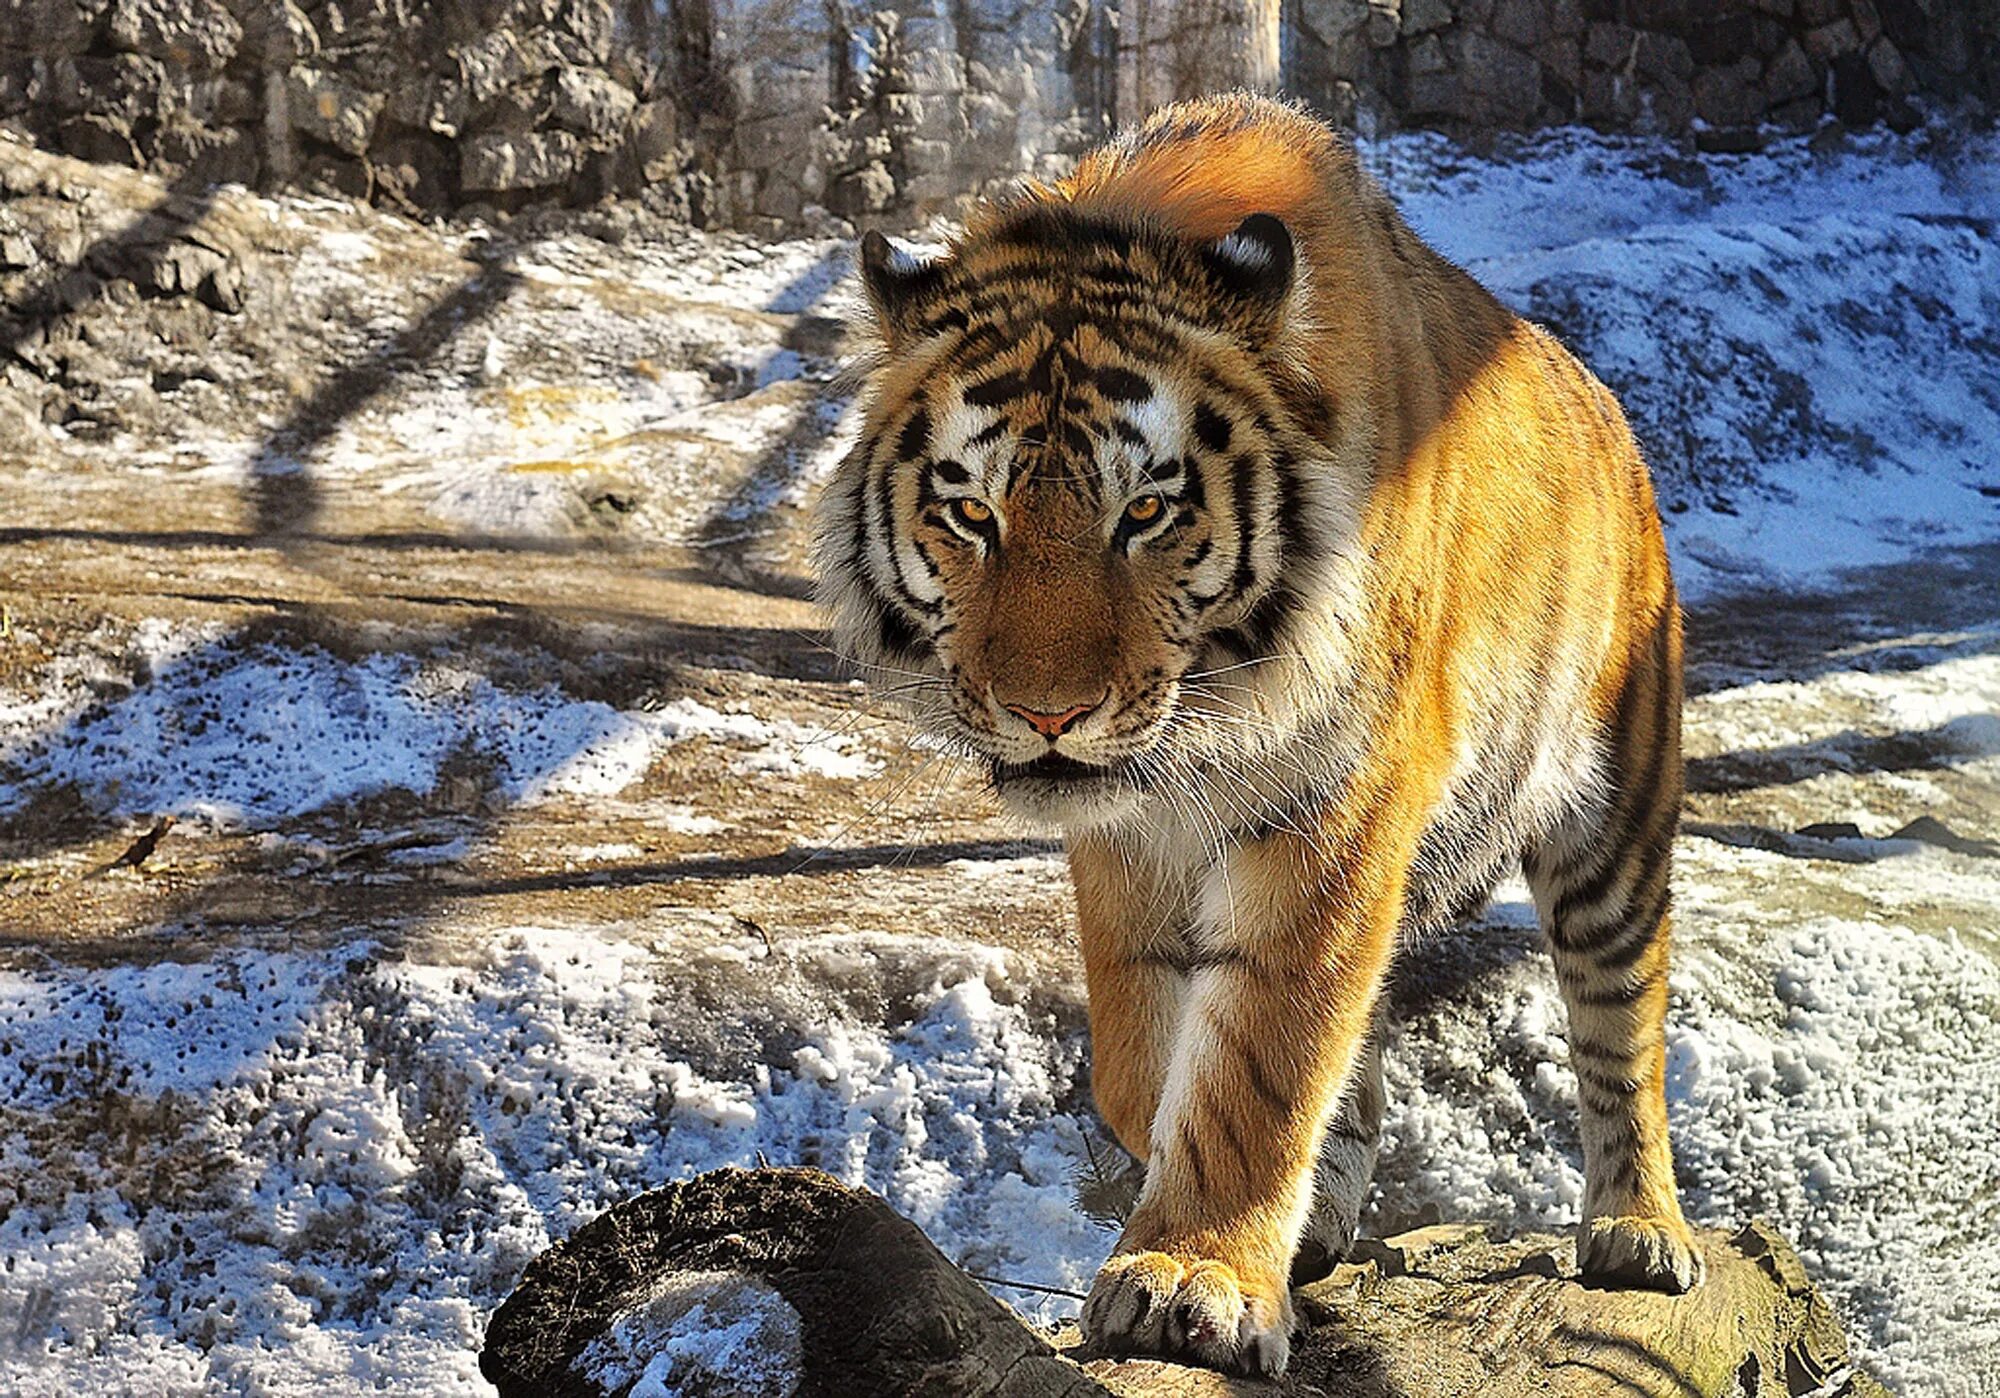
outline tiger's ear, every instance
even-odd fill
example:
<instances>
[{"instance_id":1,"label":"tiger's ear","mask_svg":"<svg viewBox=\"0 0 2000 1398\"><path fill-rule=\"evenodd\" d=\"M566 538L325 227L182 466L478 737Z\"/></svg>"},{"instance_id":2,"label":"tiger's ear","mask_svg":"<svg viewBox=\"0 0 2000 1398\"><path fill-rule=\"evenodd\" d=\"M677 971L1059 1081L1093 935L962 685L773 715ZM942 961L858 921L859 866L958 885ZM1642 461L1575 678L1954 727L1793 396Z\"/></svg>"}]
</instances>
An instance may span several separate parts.
<instances>
[{"instance_id":1,"label":"tiger's ear","mask_svg":"<svg viewBox=\"0 0 2000 1398\"><path fill-rule=\"evenodd\" d=\"M919 308L927 295L941 283L941 258L925 259L895 246L879 231L869 230L860 241L859 263L866 294L885 340L893 347L914 328Z\"/></svg>"},{"instance_id":2,"label":"tiger's ear","mask_svg":"<svg viewBox=\"0 0 2000 1398\"><path fill-rule=\"evenodd\" d=\"M1257 213L1246 217L1236 230L1205 249L1205 259L1213 275L1225 290L1264 310L1274 310L1284 303L1292 285L1297 259L1291 234L1283 221L1270 213Z\"/></svg>"}]
</instances>

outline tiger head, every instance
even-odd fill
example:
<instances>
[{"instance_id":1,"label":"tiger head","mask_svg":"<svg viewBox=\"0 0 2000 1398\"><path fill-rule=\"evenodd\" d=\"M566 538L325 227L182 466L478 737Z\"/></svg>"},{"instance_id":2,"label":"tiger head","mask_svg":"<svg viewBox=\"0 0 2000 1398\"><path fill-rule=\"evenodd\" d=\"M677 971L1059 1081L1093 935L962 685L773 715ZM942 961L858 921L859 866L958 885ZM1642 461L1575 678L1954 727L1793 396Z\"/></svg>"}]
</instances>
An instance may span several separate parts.
<instances>
[{"instance_id":1,"label":"tiger head","mask_svg":"<svg viewBox=\"0 0 2000 1398\"><path fill-rule=\"evenodd\" d=\"M1118 823L1155 791L1185 783L1216 750L1243 748L1276 722L1258 667L1279 660L1352 513L1327 462L1328 396L1299 366L1284 331L1305 314L1293 237L1281 218L1253 213L1220 238L1199 239L1054 203L1003 208L937 259L919 259L872 233L861 244L861 272L883 343L867 381L860 438L821 498L817 546L820 581L841 648L906 697L935 739L988 766L1000 798L1018 813L1073 830Z\"/></svg>"}]
</instances>

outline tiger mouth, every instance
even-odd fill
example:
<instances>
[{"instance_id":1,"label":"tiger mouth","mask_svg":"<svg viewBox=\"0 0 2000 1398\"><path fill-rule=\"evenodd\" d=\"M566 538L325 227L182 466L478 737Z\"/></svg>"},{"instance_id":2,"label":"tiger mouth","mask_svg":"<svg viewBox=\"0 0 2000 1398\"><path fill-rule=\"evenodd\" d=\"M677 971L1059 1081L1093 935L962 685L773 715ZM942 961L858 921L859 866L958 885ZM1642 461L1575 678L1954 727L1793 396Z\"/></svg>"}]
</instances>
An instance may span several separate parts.
<instances>
[{"instance_id":1,"label":"tiger mouth","mask_svg":"<svg viewBox=\"0 0 2000 1398\"><path fill-rule=\"evenodd\" d=\"M996 787L1027 781L1040 781L1062 786L1078 786L1112 782L1124 777L1128 764L1095 764L1082 762L1060 754L1051 753L1026 763L992 763L992 774Z\"/></svg>"}]
</instances>

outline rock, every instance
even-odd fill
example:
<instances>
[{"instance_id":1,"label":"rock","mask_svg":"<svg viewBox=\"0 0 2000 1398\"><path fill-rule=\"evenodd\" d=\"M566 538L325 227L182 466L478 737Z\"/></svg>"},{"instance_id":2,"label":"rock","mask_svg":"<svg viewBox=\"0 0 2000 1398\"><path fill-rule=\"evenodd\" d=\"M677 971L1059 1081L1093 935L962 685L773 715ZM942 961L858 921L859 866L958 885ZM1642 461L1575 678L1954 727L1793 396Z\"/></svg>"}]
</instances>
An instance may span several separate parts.
<instances>
[{"instance_id":1,"label":"rock","mask_svg":"<svg viewBox=\"0 0 2000 1398\"><path fill-rule=\"evenodd\" d=\"M1763 111L1764 101L1759 85L1756 59L1747 57L1728 67L1704 69L1695 74L1691 86L1695 109L1702 119L1714 127L1724 128L1754 123Z\"/></svg>"},{"instance_id":2,"label":"rock","mask_svg":"<svg viewBox=\"0 0 2000 1398\"><path fill-rule=\"evenodd\" d=\"M1943 822L1933 817L1923 816L1908 823L1891 834L1888 839L1917 841L1964 854L1986 857L2000 857L2000 842L1973 838L1959 834Z\"/></svg>"},{"instance_id":3,"label":"rock","mask_svg":"<svg viewBox=\"0 0 2000 1398\"><path fill-rule=\"evenodd\" d=\"M1876 83L1883 92L1899 96L1909 93L1915 86L1911 73L1900 52L1885 36L1876 40L1867 51L1869 70Z\"/></svg>"},{"instance_id":4,"label":"rock","mask_svg":"<svg viewBox=\"0 0 2000 1398\"><path fill-rule=\"evenodd\" d=\"M320 41L312 21L293 0L261 0L249 6L242 20L242 49L268 65L287 68L303 60L315 57L320 53Z\"/></svg>"},{"instance_id":5,"label":"rock","mask_svg":"<svg viewBox=\"0 0 2000 1398\"><path fill-rule=\"evenodd\" d=\"M82 4L75 0L0 0L0 42L45 56L81 53L91 40L96 15L102 10L102 4Z\"/></svg>"},{"instance_id":6,"label":"rock","mask_svg":"<svg viewBox=\"0 0 2000 1398\"><path fill-rule=\"evenodd\" d=\"M1695 73L1695 65L1692 54L1685 41L1677 37L1653 31L1641 31L1636 36L1633 52L1633 65L1639 74L1657 80L1669 78L1686 81Z\"/></svg>"},{"instance_id":7,"label":"rock","mask_svg":"<svg viewBox=\"0 0 2000 1398\"><path fill-rule=\"evenodd\" d=\"M1622 68L1636 59L1637 31L1623 24L1607 22L1591 22L1586 32L1584 54L1586 61L1595 66L1605 68Z\"/></svg>"},{"instance_id":8,"label":"rock","mask_svg":"<svg viewBox=\"0 0 2000 1398\"><path fill-rule=\"evenodd\" d=\"M1496 37L1522 48L1532 48L1547 35L1545 7L1540 0L1498 0L1490 24L1491 31Z\"/></svg>"},{"instance_id":9,"label":"rock","mask_svg":"<svg viewBox=\"0 0 2000 1398\"><path fill-rule=\"evenodd\" d=\"M373 138L376 124L387 100L385 94L360 90L332 72L314 68L294 68L287 74L284 92L291 127L354 157L365 153Z\"/></svg>"},{"instance_id":10,"label":"rock","mask_svg":"<svg viewBox=\"0 0 2000 1398\"><path fill-rule=\"evenodd\" d=\"M367 201L375 191L372 170L367 161L322 151L307 156L298 173L297 182L304 189L318 194L361 201Z\"/></svg>"},{"instance_id":11,"label":"rock","mask_svg":"<svg viewBox=\"0 0 2000 1398\"><path fill-rule=\"evenodd\" d=\"M631 91L599 72L566 66L557 73L550 116L554 123L599 145L611 142L625 130L638 104Z\"/></svg>"},{"instance_id":12,"label":"rock","mask_svg":"<svg viewBox=\"0 0 2000 1398\"><path fill-rule=\"evenodd\" d=\"M582 147L576 136L565 131L519 134L493 133L470 137L460 145L460 183L464 190L494 192L548 188L561 185L579 169Z\"/></svg>"},{"instance_id":13,"label":"rock","mask_svg":"<svg viewBox=\"0 0 2000 1398\"><path fill-rule=\"evenodd\" d=\"M1788 38L1766 67L1763 79L1763 87L1767 105L1776 106L1788 101L1814 94L1818 90L1820 79L1811 60L1796 42Z\"/></svg>"},{"instance_id":14,"label":"rock","mask_svg":"<svg viewBox=\"0 0 2000 1398\"><path fill-rule=\"evenodd\" d=\"M133 139L129 122L118 116L91 113L70 118L62 123L57 132L57 145L66 153L88 161L137 166L144 162Z\"/></svg>"},{"instance_id":15,"label":"rock","mask_svg":"<svg viewBox=\"0 0 2000 1398\"><path fill-rule=\"evenodd\" d=\"M9 271L31 269L39 265L40 257L30 236L23 230L0 224L0 271Z\"/></svg>"},{"instance_id":16,"label":"rock","mask_svg":"<svg viewBox=\"0 0 2000 1398\"><path fill-rule=\"evenodd\" d=\"M1795 833L1802 837L1824 840L1858 840L1866 838L1859 826L1852 822L1817 822L1799 828Z\"/></svg>"},{"instance_id":17,"label":"rock","mask_svg":"<svg viewBox=\"0 0 2000 1398\"><path fill-rule=\"evenodd\" d=\"M1557 1398L1627 1392L1779 1398L1811 1392L1883 1398L1881 1386L1853 1370L1842 1326L1790 1247L1765 1224L1700 1234L1709 1276L1688 1296L1581 1285L1570 1239L1536 1235L1495 1243L1477 1226L1448 1224L1357 1244L1355 1258L1296 1294L1301 1323L1288 1376L1278 1384L1254 1384L1165 1361L1103 1359L1080 1350L1074 1325L1046 1340L1027 1328L879 1199L810 1169L723 1170L624 1201L537 1259L489 1323L479 1367L504 1397L613 1398L643 1371L671 1392L925 1393L1020 1398L1114 1394L1153 1398L1265 1394L1325 1398Z\"/></svg>"},{"instance_id":18,"label":"rock","mask_svg":"<svg viewBox=\"0 0 2000 1398\"><path fill-rule=\"evenodd\" d=\"M1844 18L1811 30L1804 37L1804 45L1808 53L1823 62L1829 62L1841 55L1854 51L1860 44L1859 33L1850 20Z\"/></svg>"},{"instance_id":19,"label":"rock","mask_svg":"<svg viewBox=\"0 0 2000 1398\"><path fill-rule=\"evenodd\" d=\"M830 196L830 207L837 213L849 216L876 214L886 211L894 202L896 191L894 179L882 163L873 162L868 165L842 175L835 180Z\"/></svg>"},{"instance_id":20,"label":"rock","mask_svg":"<svg viewBox=\"0 0 2000 1398\"><path fill-rule=\"evenodd\" d=\"M1422 34L1447 27L1453 22L1454 16L1449 0L1405 0L1401 14L1401 27L1405 34Z\"/></svg>"},{"instance_id":21,"label":"rock","mask_svg":"<svg viewBox=\"0 0 2000 1398\"><path fill-rule=\"evenodd\" d=\"M438 211L449 207L453 200L449 147L433 137L413 133L394 137L378 144L369 154L379 191L394 204L410 213Z\"/></svg>"},{"instance_id":22,"label":"rock","mask_svg":"<svg viewBox=\"0 0 2000 1398\"><path fill-rule=\"evenodd\" d=\"M1830 65L1833 79L1833 107L1835 115L1844 123L1853 127L1865 126L1873 122L1881 111L1881 94L1866 56L1857 52L1846 52L1833 59Z\"/></svg>"},{"instance_id":23,"label":"rock","mask_svg":"<svg viewBox=\"0 0 2000 1398\"><path fill-rule=\"evenodd\" d=\"M233 183L249 186L256 182L260 167L256 145L246 132L236 127L211 128L188 120L170 119L154 136L153 159L178 171L184 180L198 186Z\"/></svg>"},{"instance_id":24,"label":"rock","mask_svg":"<svg viewBox=\"0 0 2000 1398\"><path fill-rule=\"evenodd\" d=\"M110 39L119 47L168 62L181 70L203 73L221 69L236 52L244 32L234 16L214 0L115 0L110 15Z\"/></svg>"},{"instance_id":25,"label":"rock","mask_svg":"<svg viewBox=\"0 0 2000 1398\"><path fill-rule=\"evenodd\" d=\"M1456 64L1464 95L1464 116L1512 125L1524 123L1532 118L1541 101L1540 69L1533 58L1476 30L1457 34Z\"/></svg>"},{"instance_id":26,"label":"rock","mask_svg":"<svg viewBox=\"0 0 2000 1398\"><path fill-rule=\"evenodd\" d=\"M629 138L632 154L639 165L642 177L649 183L671 176L676 167L680 133L678 111L672 98L661 98L637 106L631 126Z\"/></svg>"}]
</instances>

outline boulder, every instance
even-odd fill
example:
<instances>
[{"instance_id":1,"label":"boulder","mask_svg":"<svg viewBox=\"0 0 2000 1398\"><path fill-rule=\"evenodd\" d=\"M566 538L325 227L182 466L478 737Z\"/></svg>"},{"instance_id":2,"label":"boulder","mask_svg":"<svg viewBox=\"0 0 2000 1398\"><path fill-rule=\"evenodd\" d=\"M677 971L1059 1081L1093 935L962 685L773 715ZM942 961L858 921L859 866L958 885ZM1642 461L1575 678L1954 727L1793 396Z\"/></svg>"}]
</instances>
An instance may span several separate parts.
<instances>
[{"instance_id":1,"label":"boulder","mask_svg":"<svg viewBox=\"0 0 2000 1398\"><path fill-rule=\"evenodd\" d=\"M1351 1260L1296 1295L1302 1328L1282 1383L1253 1383L1170 1362L1102 1357L1083 1351L1073 1325L1049 1335L1032 1330L878 1198L808 1169L723 1170L622 1202L537 1259L489 1322L479 1367L505 1398L622 1398L631 1392L833 1395L915 1392L969 1398L1188 1398L1254 1394L1325 1398L1560 1398L1619 1393L1752 1398L1881 1398L1885 1390L1854 1367L1840 1323L1785 1240L1765 1224L1700 1233L1708 1279L1685 1297L1582 1284L1570 1239L1537 1234L1493 1242L1479 1226L1446 1225L1357 1244Z\"/></svg>"},{"instance_id":2,"label":"boulder","mask_svg":"<svg viewBox=\"0 0 2000 1398\"><path fill-rule=\"evenodd\" d=\"M637 106L637 99L631 91L600 71L565 66L558 71L553 88L550 116L555 124L595 144L605 145L622 136Z\"/></svg>"},{"instance_id":3,"label":"boulder","mask_svg":"<svg viewBox=\"0 0 2000 1398\"><path fill-rule=\"evenodd\" d=\"M227 9L213 0L115 0L110 13L109 36L116 47L159 59L182 71L204 73L219 70L234 56L244 34L241 25Z\"/></svg>"},{"instance_id":4,"label":"boulder","mask_svg":"<svg viewBox=\"0 0 2000 1398\"><path fill-rule=\"evenodd\" d=\"M580 167L583 148L576 136L563 130L523 134L489 133L467 138L460 146L460 185L466 191L499 192L548 188L564 184Z\"/></svg>"},{"instance_id":5,"label":"boulder","mask_svg":"<svg viewBox=\"0 0 2000 1398\"><path fill-rule=\"evenodd\" d=\"M387 99L384 94L360 89L330 71L304 67L291 69L286 78L285 97L291 127L353 157L364 154L373 138L376 125Z\"/></svg>"}]
</instances>

